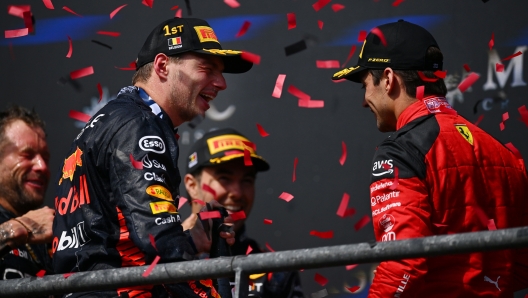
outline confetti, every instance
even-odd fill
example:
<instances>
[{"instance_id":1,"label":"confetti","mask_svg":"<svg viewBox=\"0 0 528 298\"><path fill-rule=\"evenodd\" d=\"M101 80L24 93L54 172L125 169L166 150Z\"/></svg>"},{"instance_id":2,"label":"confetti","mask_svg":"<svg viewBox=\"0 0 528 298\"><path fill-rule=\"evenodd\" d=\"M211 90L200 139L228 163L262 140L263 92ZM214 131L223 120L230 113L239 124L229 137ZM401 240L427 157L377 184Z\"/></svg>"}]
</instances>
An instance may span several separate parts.
<instances>
[{"instance_id":1,"label":"confetti","mask_svg":"<svg viewBox=\"0 0 528 298\"><path fill-rule=\"evenodd\" d=\"M66 273L62 275L64 276L63 277L66 279L75 273Z\"/></svg>"},{"instance_id":2,"label":"confetti","mask_svg":"<svg viewBox=\"0 0 528 298\"><path fill-rule=\"evenodd\" d=\"M260 65L261 58L259 55L255 54L245 51L241 53L241 58L245 60L253 63L258 65L259 63Z\"/></svg>"},{"instance_id":3,"label":"confetti","mask_svg":"<svg viewBox=\"0 0 528 298\"><path fill-rule=\"evenodd\" d=\"M194 199L196 200L192 200L192 204L196 203L197 204L202 206L206 206L206 203L205 202L198 199Z\"/></svg>"},{"instance_id":4,"label":"confetti","mask_svg":"<svg viewBox=\"0 0 528 298\"><path fill-rule=\"evenodd\" d=\"M334 12L337 12L345 8L345 6L341 4L332 4L332 6L331 7Z\"/></svg>"},{"instance_id":5,"label":"confetti","mask_svg":"<svg viewBox=\"0 0 528 298\"><path fill-rule=\"evenodd\" d=\"M16 17L23 18L24 18L24 13L29 12L31 17L31 9L30 5L9 5L8 8L8 14Z\"/></svg>"},{"instance_id":6,"label":"confetti","mask_svg":"<svg viewBox=\"0 0 528 298\"><path fill-rule=\"evenodd\" d=\"M294 197L294 196L286 192L284 192L278 197L281 199L285 200L286 202L290 202Z\"/></svg>"},{"instance_id":7,"label":"confetti","mask_svg":"<svg viewBox=\"0 0 528 298\"><path fill-rule=\"evenodd\" d=\"M285 50L286 56L289 56L295 54L304 50L307 49L306 41L304 39L300 41L286 47L285 46Z\"/></svg>"},{"instance_id":8,"label":"confetti","mask_svg":"<svg viewBox=\"0 0 528 298\"><path fill-rule=\"evenodd\" d=\"M229 215L234 221L241 220L246 218L246 215L244 211L242 210L235 212L229 214Z\"/></svg>"},{"instance_id":9,"label":"confetti","mask_svg":"<svg viewBox=\"0 0 528 298\"><path fill-rule=\"evenodd\" d=\"M318 26L321 31L323 29L323 25L324 25L323 21L318 20Z\"/></svg>"},{"instance_id":10,"label":"confetti","mask_svg":"<svg viewBox=\"0 0 528 298\"><path fill-rule=\"evenodd\" d=\"M371 31L371 33L375 34L381 41L384 46L387 46L387 43L385 37L382 32L379 28L373 28Z\"/></svg>"},{"instance_id":11,"label":"confetti","mask_svg":"<svg viewBox=\"0 0 528 298\"><path fill-rule=\"evenodd\" d=\"M296 169L298 162L298 158L296 157L294 158L294 162L293 175L292 182L295 182L296 180Z\"/></svg>"},{"instance_id":12,"label":"confetti","mask_svg":"<svg viewBox=\"0 0 528 298\"><path fill-rule=\"evenodd\" d=\"M351 264L353 265L348 265L346 266L346 270L351 270L358 266L358 264Z\"/></svg>"},{"instance_id":13,"label":"confetti","mask_svg":"<svg viewBox=\"0 0 528 298\"><path fill-rule=\"evenodd\" d=\"M281 97L283 85L285 80L286 76L285 74L279 74L276 81L274 89L272 95L272 97L279 98Z\"/></svg>"},{"instance_id":14,"label":"confetti","mask_svg":"<svg viewBox=\"0 0 528 298\"><path fill-rule=\"evenodd\" d=\"M102 31L101 31L97 31L96 33L102 35L106 35L116 37L120 36L121 33L119 32Z\"/></svg>"},{"instance_id":15,"label":"confetti","mask_svg":"<svg viewBox=\"0 0 528 298\"><path fill-rule=\"evenodd\" d=\"M94 70L92 66L90 66L88 67L73 71L70 74L70 78L73 80L81 78L87 76L92 75L94 72Z\"/></svg>"},{"instance_id":16,"label":"confetti","mask_svg":"<svg viewBox=\"0 0 528 298\"><path fill-rule=\"evenodd\" d=\"M52 4L51 0L43 0L43 2L46 8L53 10L54 8L53 4Z\"/></svg>"},{"instance_id":17,"label":"confetti","mask_svg":"<svg viewBox=\"0 0 528 298\"><path fill-rule=\"evenodd\" d=\"M38 277L43 277L46 273L47 272L43 269L39 271L36 273L37 278Z\"/></svg>"},{"instance_id":18,"label":"confetti","mask_svg":"<svg viewBox=\"0 0 528 298\"><path fill-rule=\"evenodd\" d=\"M98 103L99 102L102 100L103 92L100 82L99 84L98 82L97 87L99 95L99 99Z\"/></svg>"},{"instance_id":19,"label":"confetti","mask_svg":"<svg viewBox=\"0 0 528 298\"><path fill-rule=\"evenodd\" d=\"M489 219L488 222L488 230L492 231L493 230L497 230L494 220L495 219Z\"/></svg>"},{"instance_id":20,"label":"confetti","mask_svg":"<svg viewBox=\"0 0 528 298\"><path fill-rule=\"evenodd\" d=\"M153 6L153 4L154 0L143 0L142 3L144 5L150 8L154 7Z\"/></svg>"},{"instance_id":21,"label":"confetti","mask_svg":"<svg viewBox=\"0 0 528 298\"><path fill-rule=\"evenodd\" d=\"M517 158L522 160L522 156L517 148L510 142L504 145L517 157Z\"/></svg>"},{"instance_id":22,"label":"confetti","mask_svg":"<svg viewBox=\"0 0 528 298\"><path fill-rule=\"evenodd\" d=\"M471 71L469 65L468 64L464 64L463 66L467 73L468 72L469 73Z\"/></svg>"},{"instance_id":23,"label":"confetti","mask_svg":"<svg viewBox=\"0 0 528 298\"><path fill-rule=\"evenodd\" d=\"M367 33L365 30L361 30L359 33L358 38L358 42L362 42L366 39Z\"/></svg>"},{"instance_id":24,"label":"confetti","mask_svg":"<svg viewBox=\"0 0 528 298\"><path fill-rule=\"evenodd\" d=\"M480 75L476 74L477 73L472 72L458 85L458 89L462 92L464 92L473 84L479 79Z\"/></svg>"},{"instance_id":25,"label":"confetti","mask_svg":"<svg viewBox=\"0 0 528 298\"><path fill-rule=\"evenodd\" d=\"M319 285L324 286L328 283L328 279L322 275L318 273L315 273L314 279Z\"/></svg>"},{"instance_id":26,"label":"confetti","mask_svg":"<svg viewBox=\"0 0 528 298\"><path fill-rule=\"evenodd\" d=\"M27 11L23 13L23 16L25 27L28 28L28 32L30 33L34 32L34 30L32 14L30 11Z\"/></svg>"},{"instance_id":27,"label":"confetti","mask_svg":"<svg viewBox=\"0 0 528 298\"><path fill-rule=\"evenodd\" d=\"M15 38L25 36L27 36L29 32L28 28L21 28L23 29L5 30L5 38Z\"/></svg>"},{"instance_id":28,"label":"confetti","mask_svg":"<svg viewBox=\"0 0 528 298\"><path fill-rule=\"evenodd\" d=\"M202 184L202 190L203 190L210 193L211 195L212 193L212 196L216 198L216 191L207 184Z\"/></svg>"},{"instance_id":29,"label":"confetti","mask_svg":"<svg viewBox=\"0 0 528 298\"><path fill-rule=\"evenodd\" d=\"M323 8L325 6L329 3L330 3L331 0L318 0L317 2L312 5L312 6L316 12Z\"/></svg>"},{"instance_id":30,"label":"confetti","mask_svg":"<svg viewBox=\"0 0 528 298\"><path fill-rule=\"evenodd\" d=\"M262 136L260 137L266 137L270 135L265 131L261 125L257 123L256 125L260 135Z\"/></svg>"},{"instance_id":31,"label":"confetti","mask_svg":"<svg viewBox=\"0 0 528 298\"><path fill-rule=\"evenodd\" d=\"M369 215L366 215L360 219L354 226L355 230L357 231L364 227L366 225L371 221L371 219Z\"/></svg>"},{"instance_id":32,"label":"confetti","mask_svg":"<svg viewBox=\"0 0 528 298\"><path fill-rule=\"evenodd\" d=\"M180 196L178 204L178 210L180 210L188 201L188 199L184 197L182 197Z\"/></svg>"},{"instance_id":33,"label":"confetti","mask_svg":"<svg viewBox=\"0 0 528 298\"><path fill-rule=\"evenodd\" d=\"M275 252L274 248L273 250L272 248L266 241L265 245L267 249L271 252Z\"/></svg>"},{"instance_id":34,"label":"confetti","mask_svg":"<svg viewBox=\"0 0 528 298\"><path fill-rule=\"evenodd\" d=\"M287 91L291 94L300 99L310 100L310 96L307 94L303 92L297 88L293 85L290 85Z\"/></svg>"},{"instance_id":35,"label":"confetti","mask_svg":"<svg viewBox=\"0 0 528 298\"><path fill-rule=\"evenodd\" d=\"M69 115L69 117L75 120L76 120L87 123L90 120L91 116L84 113L73 110L70 110Z\"/></svg>"},{"instance_id":36,"label":"confetti","mask_svg":"<svg viewBox=\"0 0 528 298\"><path fill-rule=\"evenodd\" d=\"M130 67L125 67L121 68L119 67L115 67L121 70L136 70L136 65L135 61L134 61L130 63L129 66Z\"/></svg>"},{"instance_id":37,"label":"confetti","mask_svg":"<svg viewBox=\"0 0 528 298\"><path fill-rule=\"evenodd\" d=\"M353 55L356 49L356 45L353 45L346 60L341 66L343 68L349 61ZM343 80L338 80L340 81L344 81L347 79L341 79ZM336 82L338 81L333 81Z\"/></svg>"},{"instance_id":38,"label":"confetti","mask_svg":"<svg viewBox=\"0 0 528 298\"><path fill-rule=\"evenodd\" d=\"M246 33L249 28L251 24L249 21L244 21L244 22L241 27L239 31L235 36L237 38L242 36Z\"/></svg>"},{"instance_id":39,"label":"confetti","mask_svg":"<svg viewBox=\"0 0 528 298\"><path fill-rule=\"evenodd\" d=\"M333 238L334 234L333 231L320 232L318 231L313 230L309 232L311 236L315 236L324 239L329 239Z\"/></svg>"},{"instance_id":40,"label":"confetti","mask_svg":"<svg viewBox=\"0 0 528 298\"><path fill-rule=\"evenodd\" d=\"M224 4L225 3L232 8L237 8L241 5L236 1L238 0L224 0Z\"/></svg>"},{"instance_id":41,"label":"confetti","mask_svg":"<svg viewBox=\"0 0 528 298\"><path fill-rule=\"evenodd\" d=\"M503 72L504 70L504 65L500 63L496 63L496 72Z\"/></svg>"},{"instance_id":42,"label":"confetti","mask_svg":"<svg viewBox=\"0 0 528 298\"><path fill-rule=\"evenodd\" d=\"M427 82L435 82L439 79L437 78L432 78L426 77L424 73L422 71L418 71L419 76L422 81Z\"/></svg>"},{"instance_id":43,"label":"confetti","mask_svg":"<svg viewBox=\"0 0 528 298\"><path fill-rule=\"evenodd\" d=\"M156 256L152 263L149 266L142 275L143 277L147 277L151 272L159 261L160 259L160 257L158 256Z\"/></svg>"},{"instance_id":44,"label":"confetti","mask_svg":"<svg viewBox=\"0 0 528 298\"><path fill-rule=\"evenodd\" d=\"M298 100L298 105L299 107L308 108L323 108L324 106L324 101L320 100L301 99Z\"/></svg>"},{"instance_id":45,"label":"confetti","mask_svg":"<svg viewBox=\"0 0 528 298\"><path fill-rule=\"evenodd\" d=\"M346 160L347 156L347 149L346 145L344 141L342 141L342 152L341 156L339 160L340 164L343 166Z\"/></svg>"},{"instance_id":46,"label":"confetti","mask_svg":"<svg viewBox=\"0 0 528 298\"><path fill-rule=\"evenodd\" d=\"M525 105L524 105L520 107L519 106L518 110L521 116L521 120L527 127L528 125L528 111Z\"/></svg>"},{"instance_id":47,"label":"confetti","mask_svg":"<svg viewBox=\"0 0 528 298\"><path fill-rule=\"evenodd\" d=\"M347 208L349 202L350 196L348 195L350 194L344 193L337 211L336 214L341 217L351 216L355 214L355 209L353 208Z\"/></svg>"},{"instance_id":48,"label":"confetti","mask_svg":"<svg viewBox=\"0 0 528 298\"><path fill-rule=\"evenodd\" d=\"M296 17L295 13L287 13L288 29L288 30L292 29L296 27Z\"/></svg>"},{"instance_id":49,"label":"confetti","mask_svg":"<svg viewBox=\"0 0 528 298\"><path fill-rule=\"evenodd\" d=\"M247 256L253 249L251 246L248 246L246 253Z\"/></svg>"},{"instance_id":50,"label":"confetti","mask_svg":"<svg viewBox=\"0 0 528 298\"><path fill-rule=\"evenodd\" d=\"M264 224L269 224L267 225L272 224L273 221L269 219L264 219Z\"/></svg>"},{"instance_id":51,"label":"confetti","mask_svg":"<svg viewBox=\"0 0 528 298\"><path fill-rule=\"evenodd\" d=\"M71 13L80 17L84 17L82 15L78 14L66 6L62 6L64 7L62 9L67 11Z\"/></svg>"},{"instance_id":52,"label":"confetti","mask_svg":"<svg viewBox=\"0 0 528 298\"><path fill-rule=\"evenodd\" d=\"M180 6L176 5L172 7L171 10L175 10L179 8L179 7Z\"/></svg>"},{"instance_id":53,"label":"confetti","mask_svg":"<svg viewBox=\"0 0 528 298\"><path fill-rule=\"evenodd\" d=\"M96 40L90 40L93 42L102 46L106 47L110 49L112 49L112 47L106 44ZM135 68L134 69L135 71Z\"/></svg>"},{"instance_id":54,"label":"confetti","mask_svg":"<svg viewBox=\"0 0 528 298\"><path fill-rule=\"evenodd\" d=\"M395 0L392 4L393 7L396 7L400 5L404 0Z\"/></svg>"},{"instance_id":55,"label":"confetti","mask_svg":"<svg viewBox=\"0 0 528 298\"><path fill-rule=\"evenodd\" d=\"M446 77L447 73L447 71L444 71L438 70L433 73L433 74L439 78L444 79Z\"/></svg>"},{"instance_id":56,"label":"confetti","mask_svg":"<svg viewBox=\"0 0 528 298\"><path fill-rule=\"evenodd\" d=\"M201 220L212 219L216 218L220 218L222 217L219 211L215 210L216 211L205 211L199 212L199 217L200 215Z\"/></svg>"},{"instance_id":57,"label":"confetti","mask_svg":"<svg viewBox=\"0 0 528 298\"><path fill-rule=\"evenodd\" d=\"M476 126L478 126L483 119L484 117L484 115L480 115L477 120L474 124Z\"/></svg>"},{"instance_id":58,"label":"confetti","mask_svg":"<svg viewBox=\"0 0 528 298\"><path fill-rule=\"evenodd\" d=\"M129 156L131 162L133 167L136 169L142 170L143 169L143 165L142 161L139 161L135 160L132 154L132 152Z\"/></svg>"},{"instance_id":59,"label":"confetti","mask_svg":"<svg viewBox=\"0 0 528 298\"><path fill-rule=\"evenodd\" d=\"M67 36L69 44L69 48L68 52L66 56L67 58L71 58L72 52L73 50L72 45L72 41L70 37L68 36Z\"/></svg>"},{"instance_id":60,"label":"confetti","mask_svg":"<svg viewBox=\"0 0 528 298\"><path fill-rule=\"evenodd\" d=\"M175 14L175 17L181 18L182 16L182 9L178 9Z\"/></svg>"},{"instance_id":61,"label":"confetti","mask_svg":"<svg viewBox=\"0 0 528 298\"><path fill-rule=\"evenodd\" d=\"M492 31L492 35L490 40L488 44L490 51L491 51L494 45L494 34Z\"/></svg>"},{"instance_id":62,"label":"confetti","mask_svg":"<svg viewBox=\"0 0 528 298\"><path fill-rule=\"evenodd\" d=\"M394 174L395 176L392 184L389 188L390 190L394 190L398 187L399 183L399 170L396 166L394 169Z\"/></svg>"},{"instance_id":63,"label":"confetti","mask_svg":"<svg viewBox=\"0 0 528 298\"><path fill-rule=\"evenodd\" d=\"M516 57L522 55L522 52L520 51L517 52L501 60L502 61L506 61Z\"/></svg>"},{"instance_id":64,"label":"confetti","mask_svg":"<svg viewBox=\"0 0 528 298\"><path fill-rule=\"evenodd\" d=\"M337 60L316 60L316 67L319 68L340 68L339 61Z\"/></svg>"},{"instance_id":65,"label":"confetti","mask_svg":"<svg viewBox=\"0 0 528 298\"><path fill-rule=\"evenodd\" d=\"M502 116L502 120L500 124L500 129L502 132L505 128L505 121L509 119L509 114L508 112L504 112Z\"/></svg>"},{"instance_id":66,"label":"confetti","mask_svg":"<svg viewBox=\"0 0 528 298\"><path fill-rule=\"evenodd\" d=\"M418 100L422 100L424 96L424 90L425 86L421 85L416 88L416 97Z\"/></svg>"},{"instance_id":67,"label":"confetti","mask_svg":"<svg viewBox=\"0 0 528 298\"><path fill-rule=\"evenodd\" d=\"M360 288L359 286L356 286L352 287L346 287L346 289L352 293L353 293L360 289ZM400 0L402 1L404 0Z\"/></svg>"},{"instance_id":68,"label":"confetti","mask_svg":"<svg viewBox=\"0 0 528 298\"><path fill-rule=\"evenodd\" d=\"M252 160L251 158L251 154L249 150L248 149L244 149L244 165L247 166L253 166Z\"/></svg>"},{"instance_id":69,"label":"confetti","mask_svg":"<svg viewBox=\"0 0 528 298\"><path fill-rule=\"evenodd\" d=\"M123 5L122 5L113 10L110 14L110 19L111 19L122 9L129 4L125 4Z\"/></svg>"},{"instance_id":70,"label":"confetti","mask_svg":"<svg viewBox=\"0 0 528 298\"><path fill-rule=\"evenodd\" d=\"M151 245L153 246L156 251L158 251L158 250L155 243L155 239L153 235L151 234L149 234L149 237Z\"/></svg>"}]
</instances>

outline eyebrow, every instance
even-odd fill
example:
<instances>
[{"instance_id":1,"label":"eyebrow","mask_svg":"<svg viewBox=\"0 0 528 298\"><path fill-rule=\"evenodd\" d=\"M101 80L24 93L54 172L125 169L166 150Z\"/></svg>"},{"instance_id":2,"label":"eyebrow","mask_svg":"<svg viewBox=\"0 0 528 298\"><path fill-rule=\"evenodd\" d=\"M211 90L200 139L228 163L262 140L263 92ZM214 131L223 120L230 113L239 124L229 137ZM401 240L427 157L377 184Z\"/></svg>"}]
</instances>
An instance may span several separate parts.
<instances>
[{"instance_id":1,"label":"eyebrow","mask_svg":"<svg viewBox=\"0 0 528 298\"><path fill-rule=\"evenodd\" d=\"M221 169L217 169L214 173L217 175L227 174L228 175L233 175L233 171L227 168L219 168ZM249 171L245 173L244 172L244 177L248 177L246 176L252 177L256 177L256 172L254 171Z\"/></svg>"}]
</instances>

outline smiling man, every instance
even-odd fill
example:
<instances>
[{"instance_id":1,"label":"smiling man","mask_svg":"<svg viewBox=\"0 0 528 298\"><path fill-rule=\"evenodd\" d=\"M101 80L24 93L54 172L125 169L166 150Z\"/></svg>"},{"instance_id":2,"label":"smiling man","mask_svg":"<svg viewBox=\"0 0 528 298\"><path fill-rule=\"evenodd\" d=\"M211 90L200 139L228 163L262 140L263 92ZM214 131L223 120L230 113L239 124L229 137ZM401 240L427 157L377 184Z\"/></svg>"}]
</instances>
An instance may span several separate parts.
<instances>
[{"instance_id":1,"label":"smiling man","mask_svg":"<svg viewBox=\"0 0 528 298\"><path fill-rule=\"evenodd\" d=\"M375 236L379 242L421 237L516 227L528 225L528 180L524 162L494 138L461 116L450 106L445 97L447 90L442 78L443 56L435 39L428 31L417 25L401 20L379 26L366 37L357 65L337 72L332 79L346 79L362 84L364 91L363 107L369 108L375 117L378 129L383 132L394 132L378 146L374 156L371 177L371 202ZM492 251L380 262L368 297L513 297L513 293L528 286L528 266L527 249Z\"/></svg>"},{"instance_id":2,"label":"smiling man","mask_svg":"<svg viewBox=\"0 0 528 298\"><path fill-rule=\"evenodd\" d=\"M181 180L177 165L179 150L177 142L177 126L202 114L210 107L208 103L227 87L222 73L244 73L252 67L252 63L242 60L240 51L223 50L213 30L206 21L192 18L174 18L163 22L154 28L139 51L133 85L122 89L117 97L94 115L75 139L64 163L58 184L53 246L55 272L62 273L106 269L151 264L157 255L160 263L188 260L210 249L210 242L200 223L188 231L183 231L175 202L179 200L179 187ZM97 293L101 297L163 297L170 293L178 297L218 297L210 279L169 285L126 288ZM229 244L234 242L233 234L222 232ZM71 297L96 294L74 293Z\"/></svg>"}]
</instances>

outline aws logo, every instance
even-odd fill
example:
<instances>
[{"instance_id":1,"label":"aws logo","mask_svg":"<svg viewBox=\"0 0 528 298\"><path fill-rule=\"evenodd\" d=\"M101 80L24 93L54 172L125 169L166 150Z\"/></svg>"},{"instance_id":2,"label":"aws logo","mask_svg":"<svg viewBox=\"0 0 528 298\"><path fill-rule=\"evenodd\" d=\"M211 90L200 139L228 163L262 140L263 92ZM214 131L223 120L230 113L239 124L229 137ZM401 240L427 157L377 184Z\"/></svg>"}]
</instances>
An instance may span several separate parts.
<instances>
[{"instance_id":1,"label":"aws logo","mask_svg":"<svg viewBox=\"0 0 528 298\"><path fill-rule=\"evenodd\" d=\"M387 174L391 174L394 172L393 167L393 161L394 160L391 159L387 160L375 161L373 165L373 171L372 175L375 176L381 176ZM383 170L383 172L377 173L373 173L379 170Z\"/></svg>"}]
</instances>

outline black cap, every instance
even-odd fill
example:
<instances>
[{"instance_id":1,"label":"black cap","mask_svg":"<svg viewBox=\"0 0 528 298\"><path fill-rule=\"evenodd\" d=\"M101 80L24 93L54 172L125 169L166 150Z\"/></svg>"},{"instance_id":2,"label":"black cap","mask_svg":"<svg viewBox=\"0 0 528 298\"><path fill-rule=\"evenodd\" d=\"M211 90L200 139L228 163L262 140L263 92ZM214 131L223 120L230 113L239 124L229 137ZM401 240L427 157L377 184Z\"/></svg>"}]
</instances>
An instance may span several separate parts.
<instances>
[{"instance_id":1,"label":"black cap","mask_svg":"<svg viewBox=\"0 0 528 298\"><path fill-rule=\"evenodd\" d=\"M251 141L234 129L226 128L207 132L203 137L195 142L192 147L187 162L187 173L191 173L200 168L218 165L238 158L244 158L244 149L248 150L252 159L253 165L257 171L268 171L269 165L261 156L257 155L256 147Z\"/></svg>"},{"instance_id":2,"label":"black cap","mask_svg":"<svg viewBox=\"0 0 528 298\"><path fill-rule=\"evenodd\" d=\"M241 58L242 51L228 50L223 50L213 30L205 20L194 18L178 18L176 17L165 21L158 25L154 29L149 35L139 53L136 62L136 70L147 63L152 62L157 54L162 53L171 56L181 54L187 52L193 52L211 55L219 56L224 60L224 73L244 73L251 69L252 63Z\"/></svg>"},{"instance_id":3,"label":"black cap","mask_svg":"<svg viewBox=\"0 0 528 298\"><path fill-rule=\"evenodd\" d=\"M443 60L432 61L426 59L427 50L431 47L439 47L435 39L427 30L420 26L399 19L399 21L382 25L372 30L367 36L363 44L356 66L343 69L333 75L332 80L338 80L344 78L356 82L360 82L361 78L360 73L367 69L384 69L388 67L397 70L419 70L424 71L429 70L434 71L443 69Z\"/></svg>"}]
</instances>

